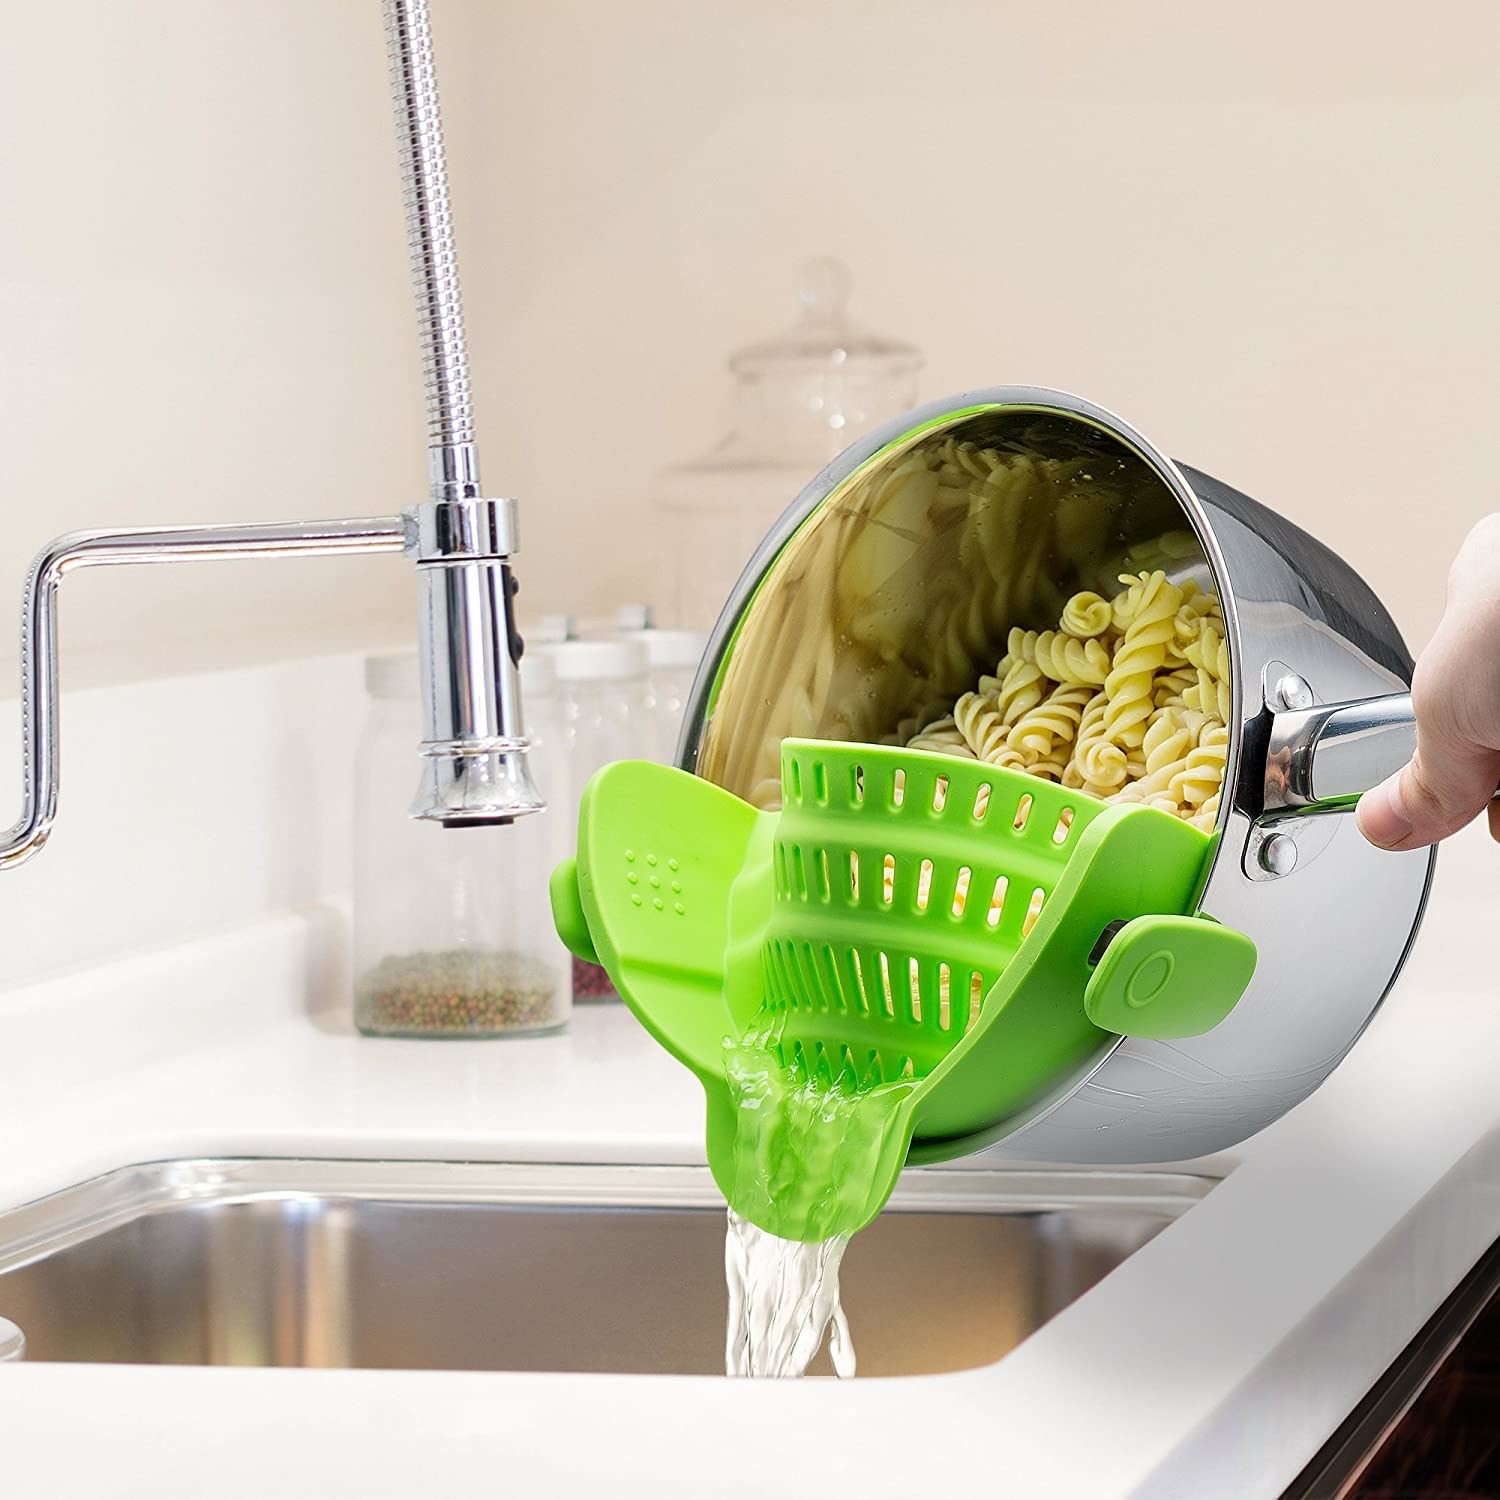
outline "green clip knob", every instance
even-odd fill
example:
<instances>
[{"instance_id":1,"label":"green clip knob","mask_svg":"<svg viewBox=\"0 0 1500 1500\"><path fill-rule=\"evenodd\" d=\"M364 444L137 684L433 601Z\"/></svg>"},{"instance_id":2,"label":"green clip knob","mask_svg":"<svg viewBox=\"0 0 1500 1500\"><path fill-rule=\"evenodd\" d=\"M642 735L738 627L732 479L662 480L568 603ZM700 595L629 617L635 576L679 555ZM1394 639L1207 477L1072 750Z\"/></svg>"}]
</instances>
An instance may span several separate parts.
<instances>
[{"instance_id":1,"label":"green clip knob","mask_svg":"<svg viewBox=\"0 0 1500 1500\"><path fill-rule=\"evenodd\" d=\"M1252 940L1203 916L1145 915L1129 921L1109 944L1085 991L1084 1004L1089 1020L1101 1029L1122 1035L1161 1039L1196 1036L1215 1028L1230 1012L1253 976L1257 954Z\"/></svg>"},{"instance_id":2,"label":"green clip knob","mask_svg":"<svg viewBox=\"0 0 1500 1500\"><path fill-rule=\"evenodd\" d=\"M579 888L579 873L576 859L568 858L558 865L550 878L549 890L555 926L565 945L573 955L583 961L597 965L599 961L590 931Z\"/></svg>"}]
</instances>

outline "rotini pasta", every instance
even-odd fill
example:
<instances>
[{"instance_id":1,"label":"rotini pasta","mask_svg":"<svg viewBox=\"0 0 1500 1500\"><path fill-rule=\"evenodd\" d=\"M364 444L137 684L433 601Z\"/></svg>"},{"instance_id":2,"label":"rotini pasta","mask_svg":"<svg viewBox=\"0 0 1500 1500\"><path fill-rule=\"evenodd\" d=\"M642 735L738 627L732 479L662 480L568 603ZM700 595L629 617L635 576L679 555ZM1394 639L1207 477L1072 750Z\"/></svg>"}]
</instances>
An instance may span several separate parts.
<instances>
[{"instance_id":1,"label":"rotini pasta","mask_svg":"<svg viewBox=\"0 0 1500 1500\"><path fill-rule=\"evenodd\" d=\"M1179 768L1174 771L1169 784L1170 793L1179 805L1197 808L1221 790L1227 757L1228 731L1224 726L1215 725L1204 730L1199 742L1184 758Z\"/></svg>"},{"instance_id":2,"label":"rotini pasta","mask_svg":"<svg viewBox=\"0 0 1500 1500\"><path fill-rule=\"evenodd\" d=\"M962 731L958 727L952 714L931 722L903 742L911 748L939 751L964 757L975 758L975 753L970 747Z\"/></svg>"},{"instance_id":3,"label":"rotini pasta","mask_svg":"<svg viewBox=\"0 0 1500 1500\"><path fill-rule=\"evenodd\" d=\"M1020 657L1015 659L1003 676L995 696L995 706L1008 728L1039 704L1047 690L1047 675L1036 662Z\"/></svg>"},{"instance_id":4,"label":"rotini pasta","mask_svg":"<svg viewBox=\"0 0 1500 1500\"><path fill-rule=\"evenodd\" d=\"M1187 706L1185 695L1199 686L1199 678L1195 669L1185 667L1159 674L1154 681L1152 698L1154 711L1166 708L1183 708Z\"/></svg>"},{"instance_id":5,"label":"rotini pasta","mask_svg":"<svg viewBox=\"0 0 1500 1500\"><path fill-rule=\"evenodd\" d=\"M1112 603L1101 595L1090 591L1082 591L1072 596L1062 609L1060 621L1061 630L1068 635L1084 640L1102 636L1112 628L1114 613Z\"/></svg>"},{"instance_id":6,"label":"rotini pasta","mask_svg":"<svg viewBox=\"0 0 1500 1500\"><path fill-rule=\"evenodd\" d=\"M1159 571L1134 578L1124 574L1120 580L1130 585L1116 607L1116 619L1125 627L1104 685L1107 701L1102 736L1122 749L1140 745L1153 710L1153 692L1157 674L1174 666L1168 648L1174 639L1176 614L1182 602L1182 591L1168 582L1164 573Z\"/></svg>"},{"instance_id":7,"label":"rotini pasta","mask_svg":"<svg viewBox=\"0 0 1500 1500\"><path fill-rule=\"evenodd\" d=\"M1097 797L1158 807L1211 832L1218 819L1229 744L1230 662L1219 600L1190 580L1175 586L1159 568L1120 575L1124 589L1111 598L1084 590L1063 603L1059 630L1009 630L1005 658L955 703L952 714L929 722L906 742L913 747L958 753L1053 780ZM957 467L983 462L960 447L950 457Z\"/></svg>"},{"instance_id":8,"label":"rotini pasta","mask_svg":"<svg viewBox=\"0 0 1500 1500\"><path fill-rule=\"evenodd\" d=\"M993 761L1005 747L1009 731L992 693L971 692L960 698L954 706L953 716L955 723L965 742L977 758Z\"/></svg>"},{"instance_id":9,"label":"rotini pasta","mask_svg":"<svg viewBox=\"0 0 1500 1500\"><path fill-rule=\"evenodd\" d=\"M1071 684L1065 682L1033 709L1015 722L1008 735L1008 745L1036 763L1046 763L1055 758L1055 752L1072 744L1085 708L1096 692L1087 684Z\"/></svg>"},{"instance_id":10,"label":"rotini pasta","mask_svg":"<svg viewBox=\"0 0 1500 1500\"><path fill-rule=\"evenodd\" d=\"M1097 639L1080 639L1059 631L1036 632L1011 629L1007 642L1009 658L1028 662L1054 681L1068 685L1102 687L1110 670L1111 660L1109 650Z\"/></svg>"}]
</instances>

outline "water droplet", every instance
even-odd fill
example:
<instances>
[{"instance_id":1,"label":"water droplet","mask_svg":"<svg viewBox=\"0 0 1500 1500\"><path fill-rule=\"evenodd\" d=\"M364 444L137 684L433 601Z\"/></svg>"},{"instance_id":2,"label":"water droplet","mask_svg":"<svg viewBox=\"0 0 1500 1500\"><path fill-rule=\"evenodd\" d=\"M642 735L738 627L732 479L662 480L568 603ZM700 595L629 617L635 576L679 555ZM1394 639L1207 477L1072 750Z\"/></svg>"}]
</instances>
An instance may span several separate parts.
<instances>
[{"instance_id":1,"label":"water droplet","mask_svg":"<svg viewBox=\"0 0 1500 1500\"><path fill-rule=\"evenodd\" d=\"M670 870L675 871L679 870L679 861L675 857L668 860L668 866Z\"/></svg>"},{"instance_id":2,"label":"water droplet","mask_svg":"<svg viewBox=\"0 0 1500 1500\"><path fill-rule=\"evenodd\" d=\"M632 871L627 873L627 881L632 885L638 884L639 876L637 872Z\"/></svg>"},{"instance_id":3,"label":"water droplet","mask_svg":"<svg viewBox=\"0 0 1500 1500\"><path fill-rule=\"evenodd\" d=\"M664 909L664 901L659 897L653 899L653 905L656 910L660 911Z\"/></svg>"},{"instance_id":4,"label":"water droplet","mask_svg":"<svg viewBox=\"0 0 1500 1500\"><path fill-rule=\"evenodd\" d=\"M636 855L634 851L628 848L625 852L625 858L628 862L632 862L636 859Z\"/></svg>"},{"instance_id":5,"label":"water droplet","mask_svg":"<svg viewBox=\"0 0 1500 1500\"><path fill-rule=\"evenodd\" d=\"M647 864L653 867L658 863L657 856L653 853L648 853L646 857Z\"/></svg>"},{"instance_id":6,"label":"water droplet","mask_svg":"<svg viewBox=\"0 0 1500 1500\"><path fill-rule=\"evenodd\" d=\"M682 890L682 883L677 880L672 880L672 889L674 893L680 893Z\"/></svg>"},{"instance_id":7,"label":"water droplet","mask_svg":"<svg viewBox=\"0 0 1500 1500\"><path fill-rule=\"evenodd\" d=\"M674 911L679 915L685 915L685 906L681 901L674 904Z\"/></svg>"},{"instance_id":8,"label":"water droplet","mask_svg":"<svg viewBox=\"0 0 1500 1500\"><path fill-rule=\"evenodd\" d=\"M632 893L631 898L633 904L639 906L642 904L643 898L640 893Z\"/></svg>"}]
</instances>

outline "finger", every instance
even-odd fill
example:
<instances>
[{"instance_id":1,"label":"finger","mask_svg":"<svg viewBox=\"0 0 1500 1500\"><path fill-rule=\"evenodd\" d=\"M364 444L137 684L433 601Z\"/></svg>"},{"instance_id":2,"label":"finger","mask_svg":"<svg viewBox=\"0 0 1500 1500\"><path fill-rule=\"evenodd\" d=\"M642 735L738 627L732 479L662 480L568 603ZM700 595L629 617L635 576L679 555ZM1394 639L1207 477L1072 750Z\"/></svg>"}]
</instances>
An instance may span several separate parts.
<instances>
[{"instance_id":1,"label":"finger","mask_svg":"<svg viewBox=\"0 0 1500 1500\"><path fill-rule=\"evenodd\" d=\"M1363 794L1356 807L1356 820L1359 830L1369 842L1382 849L1396 849L1411 832L1411 823L1399 801L1398 776L1394 776Z\"/></svg>"},{"instance_id":2,"label":"finger","mask_svg":"<svg viewBox=\"0 0 1500 1500\"><path fill-rule=\"evenodd\" d=\"M1410 763L1360 799L1357 816L1360 829L1372 843L1389 850L1409 850L1435 843L1464 827L1490 804L1500 777L1500 753L1467 744L1431 740L1420 736L1418 751Z\"/></svg>"}]
</instances>

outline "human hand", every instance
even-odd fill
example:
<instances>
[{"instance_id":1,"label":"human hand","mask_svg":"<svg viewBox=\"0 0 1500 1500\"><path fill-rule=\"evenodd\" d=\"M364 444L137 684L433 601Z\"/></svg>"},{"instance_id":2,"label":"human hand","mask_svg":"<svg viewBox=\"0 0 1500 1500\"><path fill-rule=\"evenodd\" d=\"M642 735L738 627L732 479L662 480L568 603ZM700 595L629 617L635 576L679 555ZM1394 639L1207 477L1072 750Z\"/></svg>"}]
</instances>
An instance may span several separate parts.
<instances>
[{"instance_id":1,"label":"human hand","mask_svg":"<svg viewBox=\"0 0 1500 1500\"><path fill-rule=\"evenodd\" d=\"M1450 571L1446 610L1435 634L1417 663L1412 688L1418 747L1411 762L1361 799L1357 812L1359 828L1372 843L1389 850L1409 850L1432 844L1460 830L1488 806L1490 833L1500 842L1500 804L1492 800L1500 783L1500 513L1481 520L1468 535Z\"/></svg>"}]
</instances>

